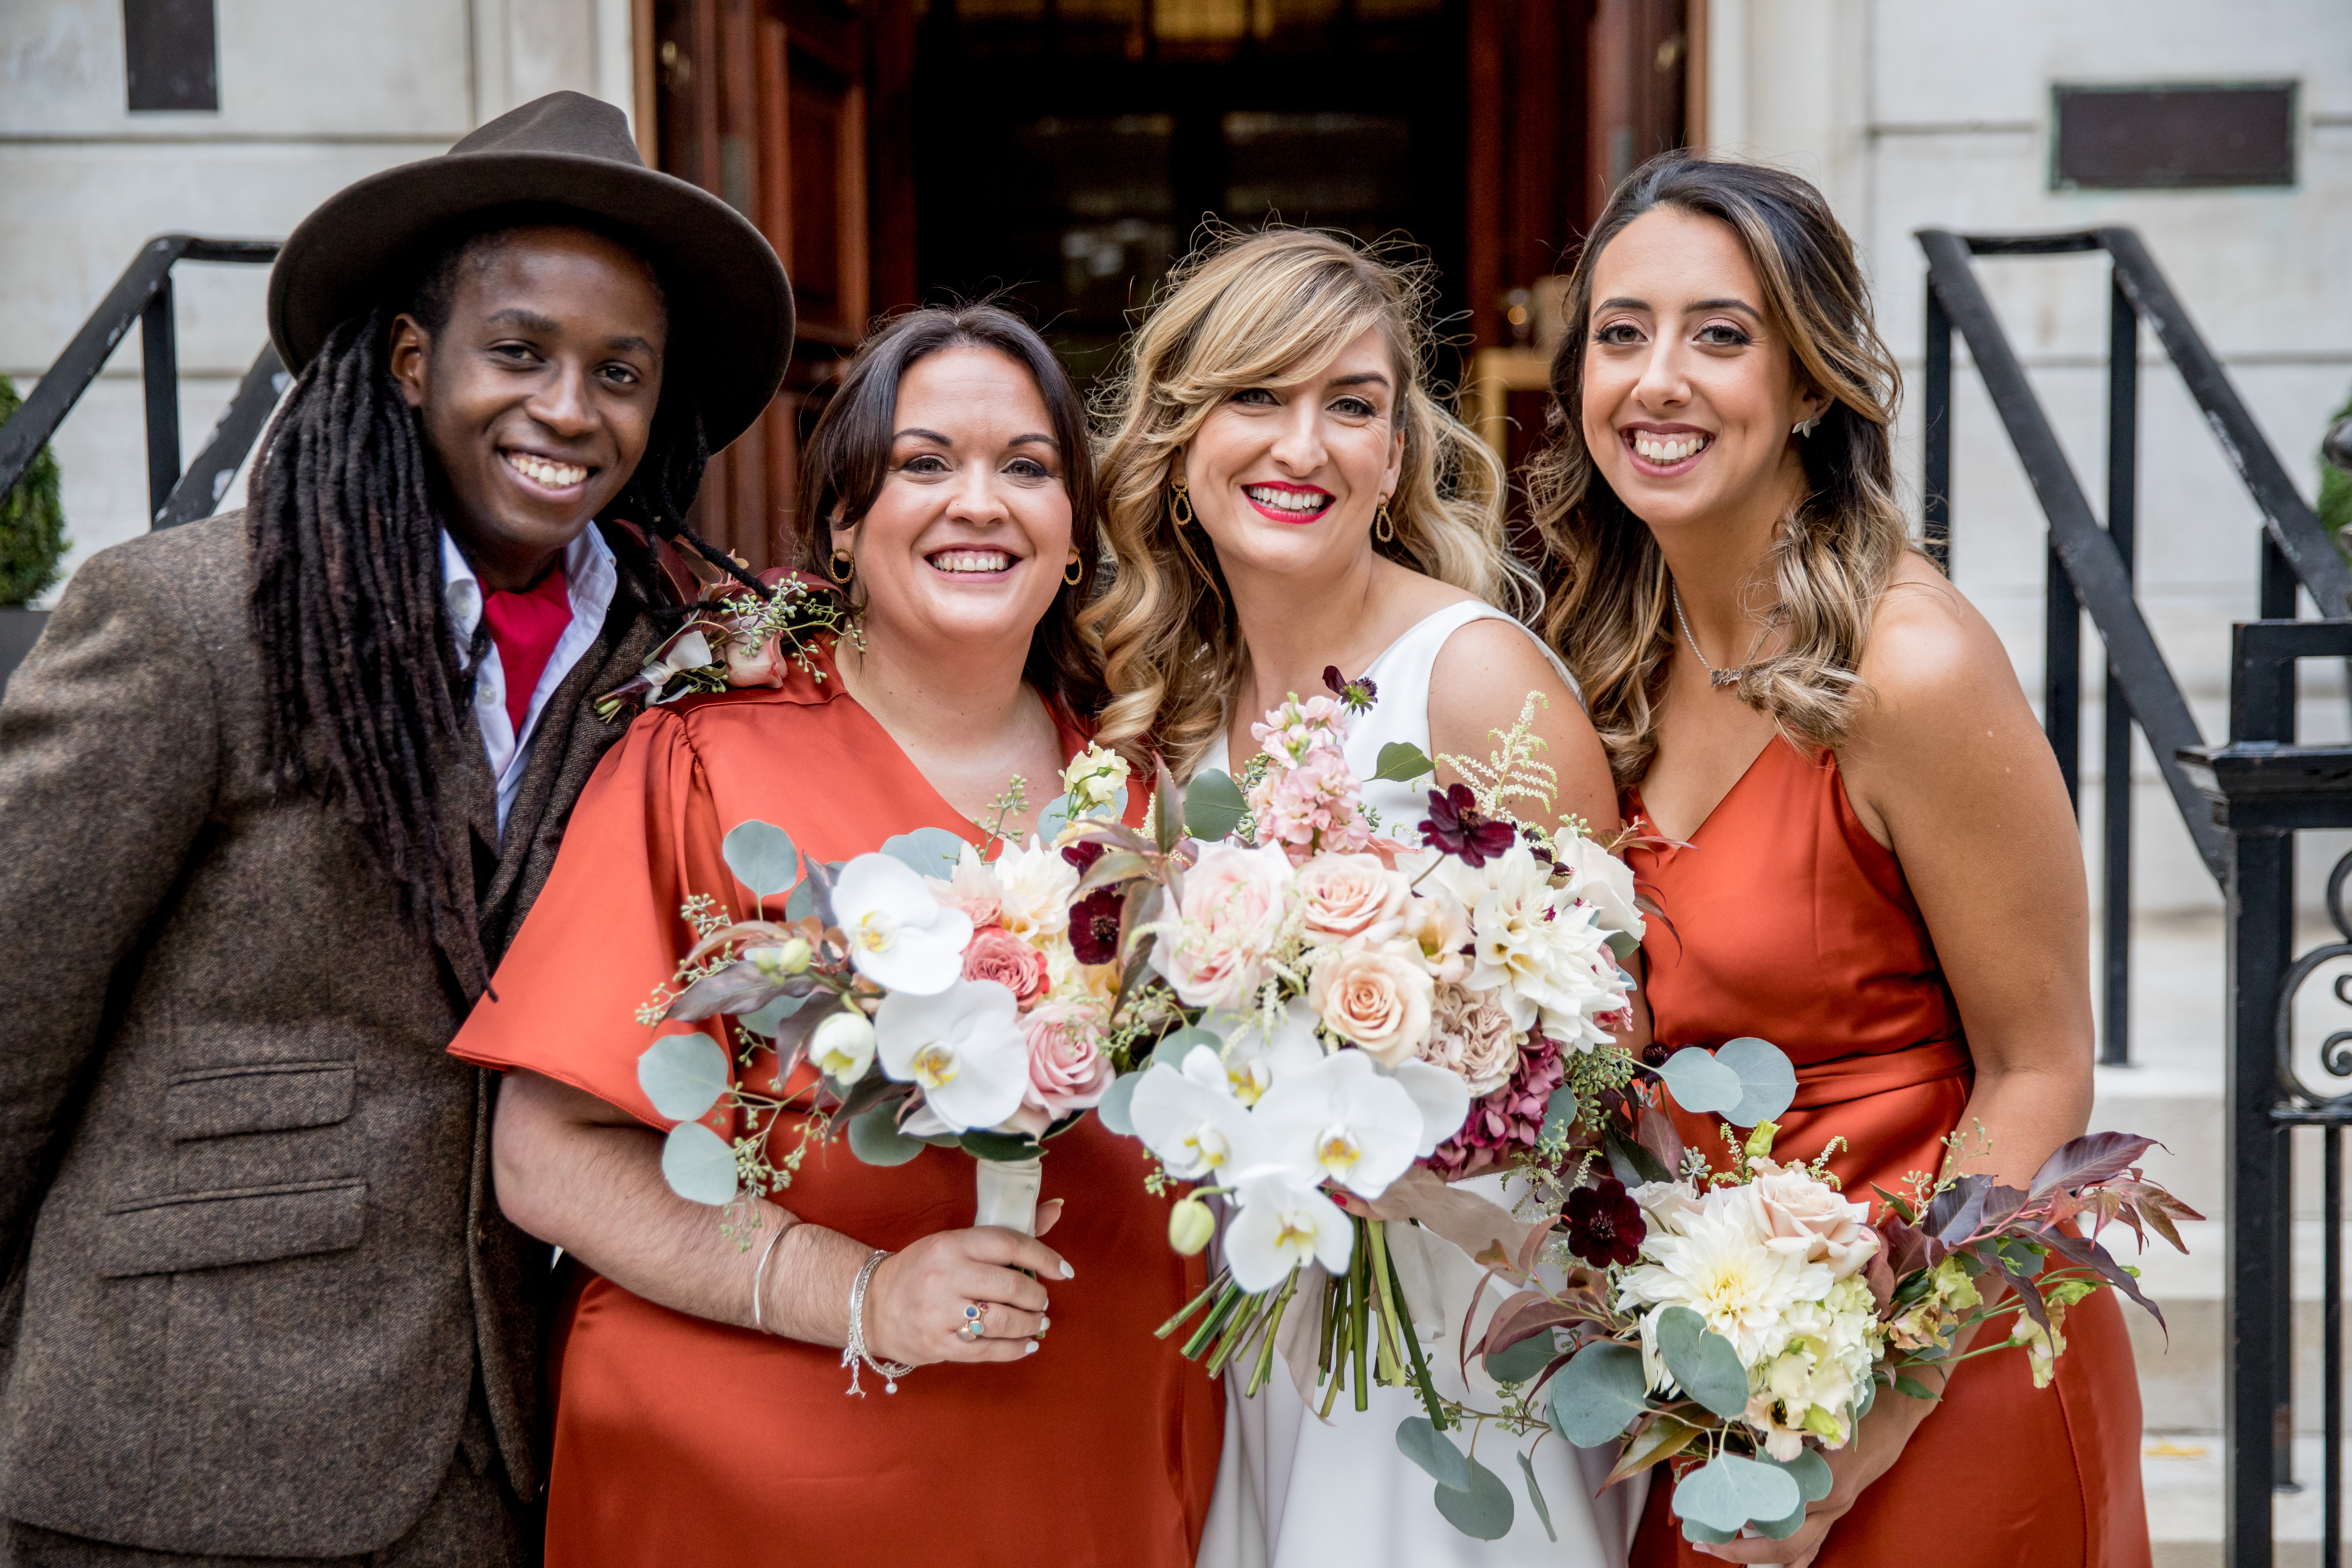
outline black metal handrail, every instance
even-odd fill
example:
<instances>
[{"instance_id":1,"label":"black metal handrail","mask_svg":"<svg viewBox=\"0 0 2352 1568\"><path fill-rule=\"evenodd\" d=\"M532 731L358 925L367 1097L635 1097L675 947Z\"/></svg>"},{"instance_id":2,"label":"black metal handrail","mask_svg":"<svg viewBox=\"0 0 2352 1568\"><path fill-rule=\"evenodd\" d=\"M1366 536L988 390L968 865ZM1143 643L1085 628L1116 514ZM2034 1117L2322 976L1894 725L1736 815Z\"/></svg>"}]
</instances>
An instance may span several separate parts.
<instances>
[{"instance_id":1,"label":"black metal handrail","mask_svg":"<svg viewBox=\"0 0 2352 1568\"><path fill-rule=\"evenodd\" d=\"M2080 613L2087 610L2106 647L2102 846L2104 897L2102 1062L2128 1062L2132 724L2141 727L2199 854L2217 881L2224 876L2222 836L2179 755L2202 744L2202 734L2134 598L2138 326L2147 319L2262 515L2260 615L2291 619L2298 582L2327 616L2352 609L2352 571L2300 494L2135 230L2115 227L2027 235L1965 235L1928 228L1916 234L1927 259L1923 512L1928 547L1948 568L1950 561L1952 333L1962 334L2049 524L2045 617L2044 725L2071 796L2080 806ZM1971 265L1974 256L2045 256L2103 251L2111 261L2107 493L2104 525L2090 503Z\"/></svg>"},{"instance_id":2,"label":"black metal handrail","mask_svg":"<svg viewBox=\"0 0 2352 1568\"><path fill-rule=\"evenodd\" d=\"M2352 922L2344 907L2352 854L2339 861L2328 881L2327 907L2340 939L2294 958L2294 834L2303 830L2352 826L2352 746L2300 746L2296 740L2296 659L2352 657L2352 620L2274 620L2239 625L2233 631L2230 742L2181 756L2223 836L2231 988L2227 1069L2223 1407L2229 1470L2224 1494L2224 1562L2231 1568L2270 1568L2274 1561L2273 1494L2293 1487L2293 1130L2303 1126L2323 1130L2321 1563L2337 1568L2343 1527L2342 1131L2352 1121L2352 1083L2315 1087L2300 1078L2294 1049L2294 1004L2302 987L2326 966L2352 960ZM2318 1068L2336 1080L2352 1079L2352 1060L2339 1034L2320 1048Z\"/></svg>"},{"instance_id":3,"label":"black metal handrail","mask_svg":"<svg viewBox=\"0 0 2352 1568\"><path fill-rule=\"evenodd\" d=\"M265 343L196 458L183 474L179 459L178 372L173 268L181 261L268 265L281 248L277 241L214 239L170 234L149 241L11 418L0 426L0 497L7 493L72 410L134 322L141 323L147 464L152 526L168 527L210 515L260 432L285 385L285 370L273 347Z\"/></svg>"}]
</instances>

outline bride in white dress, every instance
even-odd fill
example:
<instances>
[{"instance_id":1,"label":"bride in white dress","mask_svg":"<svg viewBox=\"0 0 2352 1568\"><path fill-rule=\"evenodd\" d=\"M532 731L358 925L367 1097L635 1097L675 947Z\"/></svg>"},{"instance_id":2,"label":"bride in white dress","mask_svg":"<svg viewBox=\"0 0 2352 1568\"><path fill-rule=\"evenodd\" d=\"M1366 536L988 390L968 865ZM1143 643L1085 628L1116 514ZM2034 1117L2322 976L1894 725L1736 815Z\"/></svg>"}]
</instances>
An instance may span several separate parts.
<instances>
[{"instance_id":1,"label":"bride in white dress","mask_svg":"<svg viewBox=\"0 0 2352 1568\"><path fill-rule=\"evenodd\" d=\"M1372 710L1352 720L1346 754L1358 777L1370 780L1383 743L1408 741L1430 755L1486 756L1533 690L1545 698L1535 722L1560 785L1552 805L1607 833L1618 820L1607 762L1564 669L1531 633L1489 602L1524 603L1527 589L1504 542L1500 472L1491 454L1431 397L1424 380L1428 342L1419 278L1327 234L1278 229L1226 241L1181 268L1135 338L1099 472L1117 578L1087 619L1101 639L1110 695L1099 740L1157 751L1181 778L1244 763L1259 750L1249 725L1289 694L1322 694L1327 667L1377 686ZM1230 1378L1224 1453L1198 1558L1203 1568L1555 1566L1622 1568L1641 1496L1627 1486L1594 1497L1612 1456L1571 1448L1555 1435L1528 1439L1552 1529L1530 1507L1507 1433L1489 1426L1476 1453L1517 1494L1513 1530L1486 1542L1459 1533L1435 1510L1433 1481L1396 1447L1397 1426L1420 1409L1409 1387L1375 1387L1364 1413L1344 1395L1324 1423L1280 1374L1252 1399ZM1466 1390L1455 1360L1462 1319L1484 1270L1425 1230L1394 1225L1391 1245L1441 1394L1492 1409L1494 1390L1474 1361ZM1365 785L1386 835L1416 842L1431 780ZM1470 1186L1508 1206L1501 1178L1486 1175Z\"/></svg>"}]
</instances>

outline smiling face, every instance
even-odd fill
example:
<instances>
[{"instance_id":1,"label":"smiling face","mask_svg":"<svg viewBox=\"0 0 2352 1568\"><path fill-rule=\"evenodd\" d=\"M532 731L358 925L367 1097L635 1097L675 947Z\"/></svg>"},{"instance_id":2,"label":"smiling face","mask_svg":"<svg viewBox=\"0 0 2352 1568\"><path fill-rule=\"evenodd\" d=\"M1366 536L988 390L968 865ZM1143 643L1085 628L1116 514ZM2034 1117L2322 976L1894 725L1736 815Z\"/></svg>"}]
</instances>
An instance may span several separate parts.
<instances>
[{"instance_id":1,"label":"smiling face","mask_svg":"<svg viewBox=\"0 0 2352 1568\"><path fill-rule=\"evenodd\" d=\"M1801 384L1786 340L1763 316L1763 295L1743 246L1727 224L1662 205L1632 221L1611 240L1595 263L1581 385L1583 434L1596 466L1622 501L1654 529L1698 522L1804 481L1791 426L1827 407L1827 398Z\"/></svg>"},{"instance_id":2,"label":"smiling face","mask_svg":"<svg viewBox=\"0 0 2352 1568\"><path fill-rule=\"evenodd\" d=\"M1381 331L1368 328L1320 371L1280 384L1247 387L1225 395L1187 445L1183 471L1195 515L1228 574L1252 569L1287 575L1336 571L1369 551L1376 508L1396 487L1403 456L1403 432L1395 412L1400 393L1393 356Z\"/></svg>"},{"instance_id":3,"label":"smiling face","mask_svg":"<svg viewBox=\"0 0 2352 1568\"><path fill-rule=\"evenodd\" d=\"M582 229L525 226L501 235L460 260L446 319L436 331L409 313L396 318L391 339L390 365L408 404L422 413L426 441L446 484L449 523L491 589L525 587L620 493L646 450L661 385L667 318L649 264L622 245Z\"/></svg>"},{"instance_id":4,"label":"smiling face","mask_svg":"<svg viewBox=\"0 0 2352 1568\"><path fill-rule=\"evenodd\" d=\"M1026 644L1060 589L1072 549L1072 504L1047 404L1027 369L996 350L966 345L943 349L916 361L899 379L887 472L868 512L852 527L832 530L833 547L851 551L869 640L900 648L979 643Z\"/></svg>"}]
</instances>

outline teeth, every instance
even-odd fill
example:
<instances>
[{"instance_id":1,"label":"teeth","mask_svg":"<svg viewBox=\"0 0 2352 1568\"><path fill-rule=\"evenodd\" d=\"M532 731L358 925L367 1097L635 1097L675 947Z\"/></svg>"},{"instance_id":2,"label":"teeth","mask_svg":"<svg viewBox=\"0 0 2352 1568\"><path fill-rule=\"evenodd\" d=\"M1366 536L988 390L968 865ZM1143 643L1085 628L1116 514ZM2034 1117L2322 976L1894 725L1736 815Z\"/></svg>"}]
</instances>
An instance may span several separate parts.
<instances>
[{"instance_id":1,"label":"teeth","mask_svg":"<svg viewBox=\"0 0 2352 1568\"><path fill-rule=\"evenodd\" d=\"M1635 431L1633 437L1634 451L1643 459L1663 466L1669 466L1692 457L1708 444L1708 437L1696 434L1667 437Z\"/></svg>"},{"instance_id":2,"label":"teeth","mask_svg":"<svg viewBox=\"0 0 2352 1568\"><path fill-rule=\"evenodd\" d=\"M974 550L959 550L940 552L929 557L930 563L938 569L950 573L989 574L1007 570L1012 564L1012 558L1006 552Z\"/></svg>"},{"instance_id":3,"label":"teeth","mask_svg":"<svg viewBox=\"0 0 2352 1568\"><path fill-rule=\"evenodd\" d=\"M551 489L564 489L583 482L588 475L589 469L583 466L556 462L526 453L506 452L501 455L511 468L534 482Z\"/></svg>"},{"instance_id":4,"label":"teeth","mask_svg":"<svg viewBox=\"0 0 2352 1568\"><path fill-rule=\"evenodd\" d=\"M1244 494L1260 504L1279 510L1304 513L1320 510L1328 504L1329 497L1316 491L1299 491L1260 486L1244 487Z\"/></svg>"}]
</instances>

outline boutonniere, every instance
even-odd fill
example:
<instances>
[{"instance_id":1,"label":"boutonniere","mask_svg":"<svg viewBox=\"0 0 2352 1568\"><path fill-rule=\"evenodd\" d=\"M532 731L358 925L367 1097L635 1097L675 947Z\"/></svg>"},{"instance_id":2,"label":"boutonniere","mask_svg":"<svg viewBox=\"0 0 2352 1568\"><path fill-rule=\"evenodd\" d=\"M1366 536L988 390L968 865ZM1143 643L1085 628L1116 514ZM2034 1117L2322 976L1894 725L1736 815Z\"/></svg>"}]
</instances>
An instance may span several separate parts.
<instances>
[{"instance_id":1,"label":"boutonniere","mask_svg":"<svg viewBox=\"0 0 2352 1568\"><path fill-rule=\"evenodd\" d=\"M789 574L776 583L765 602L730 584L713 587L630 679L597 699L594 707L599 718L612 721L630 708L663 705L692 694L751 687L782 687L789 667L796 666L814 679L824 679L810 657L815 637L848 631L853 612L831 586Z\"/></svg>"}]
</instances>

